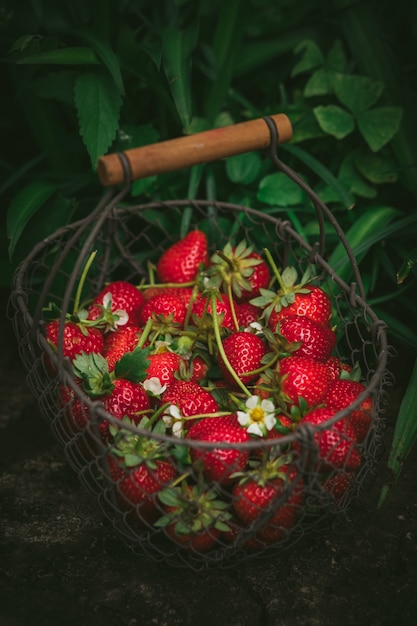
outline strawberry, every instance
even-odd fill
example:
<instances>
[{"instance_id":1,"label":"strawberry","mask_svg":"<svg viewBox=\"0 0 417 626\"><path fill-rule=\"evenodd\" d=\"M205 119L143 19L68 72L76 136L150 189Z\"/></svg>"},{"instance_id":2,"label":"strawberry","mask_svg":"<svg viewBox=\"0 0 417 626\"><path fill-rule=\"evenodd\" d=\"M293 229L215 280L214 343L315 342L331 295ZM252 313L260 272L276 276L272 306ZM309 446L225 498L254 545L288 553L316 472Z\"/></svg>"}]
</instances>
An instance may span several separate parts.
<instances>
[{"instance_id":1,"label":"strawberry","mask_svg":"<svg viewBox=\"0 0 417 626\"><path fill-rule=\"evenodd\" d=\"M267 544L275 543L283 539L285 535L294 525L299 514L304 497L304 491L300 476L296 468L287 462L287 457L278 457L277 459L266 461L244 474L239 482L234 485L232 491L233 506L238 517L245 526L253 525L253 530L257 539Z\"/></svg>"},{"instance_id":2,"label":"strawberry","mask_svg":"<svg viewBox=\"0 0 417 626\"><path fill-rule=\"evenodd\" d=\"M331 373L327 365L308 357L294 355L290 355L281 359L277 366L281 380L281 390L285 395L289 402L299 406L300 404L300 398L303 398L309 407L314 407L322 402L331 381Z\"/></svg>"},{"instance_id":3,"label":"strawberry","mask_svg":"<svg viewBox=\"0 0 417 626\"><path fill-rule=\"evenodd\" d=\"M341 377L346 373L347 376L352 370L352 367L348 364L340 359L337 355L331 355L326 361L327 365L330 369L332 379L337 379Z\"/></svg>"},{"instance_id":4,"label":"strawberry","mask_svg":"<svg viewBox=\"0 0 417 626\"><path fill-rule=\"evenodd\" d=\"M112 432L114 436L114 442L107 458L110 475L116 487L119 504L123 510L132 511L140 522L148 524L153 523L161 513L157 495L161 490L169 485L176 477L176 470L174 466L166 457L166 451L164 445L155 438L145 435L140 435L121 428ZM163 434L165 426L160 421L152 430L148 418L143 418L138 425L142 429Z\"/></svg>"},{"instance_id":5,"label":"strawberry","mask_svg":"<svg viewBox=\"0 0 417 626\"><path fill-rule=\"evenodd\" d=\"M197 382L198 383L206 379L209 369L209 365L206 359L198 354L193 355L188 363L187 372L188 370L188 379L193 382Z\"/></svg>"},{"instance_id":6,"label":"strawberry","mask_svg":"<svg viewBox=\"0 0 417 626\"><path fill-rule=\"evenodd\" d=\"M161 384L166 386L168 388L176 381L182 367L185 367L185 361L178 353L167 351L153 353L148 355L149 364L146 371L147 375L147 378L158 378Z\"/></svg>"},{"instance_id":7,"label":"strawberry","mask_svg":"<svg viewBox=\"0 0 417 626\"><path fill-rule=\"evenodd\" d=\"M214 490L195 485L187 485L183 483L180 487L172 487L159 492L159 499L164 506L164 515L155 522L156 527L164 528L167 535L171 540L188 550L196 552L205 552L214 547L221 532L229 529L226 523L231 516L226 510L228 504L218 498L218 494Z\"/></svg>"},{"instance_id":8,"label":"strawberry","mask_svg":"<svg viewBox=\"0 0 417 626\"><path fill-rule=\"evenodd\" d=\"M327 493L328 491L337 503L341 503L349 494L354 484L354 474L351 472L342 472L338 471L332 474L331 474L323 481L322 486Z\"/></svg>"},{"instance_id":9,"label":"strawberry","mask_svg":"<svg viewBox=\"0 0 417 626\"><path fill-rule=\"evenodd\" d=\"M73 362L74 373L82 380L83 389L90 397L101 400L106 411L119 420L128 415L136 424L141 418L141 414L150 410L150 399L141 382L146 378L146 373L148 349L138 347L133 352L124 354L122 358L116 362L114 370L110 373L108 364L104 356L96 353L78 355ZM109 439L109 424L105 421L102 426L104 438Z\"/></svg>"},{"instance_id":10,"label":"strawberry","mask_svg":"<svg viewBox=\"0 0 417 626\"><path fill-rule=\"evenodd\" d=\"M123 378L114 380L111 392L102 399L105 410L115 417L121 419L126 416L130 418L136 424L140 421L142 412L147 411L150 407L150 399L141 383L135 383Z\"/></svg>"},{"instance_id":11,"label":"strawberry","mask_svg":"<svg viewBox=\"0 0 417 626\"><path fill-rule=\"evenodd\" d=\"M360 394L366 391L366 387L360 382L348 379L336 379L330 384L324 397L324 403L327 407L338 411L348 407L355 401ZM365 438L370 428L372 420L372 399L368 395L360 404L358 408L349 413L347 420L355 432L357 441L362 442Z\"/></svg>"},{"instance_id":12,"label":"strawberry","mask_svg":"<svg viewBox=\"0 0 417 626\"><path fill-rule=\"evenodd\" d=\"M231 386L236 386L236 382L230 371L229 366L230 365L240 380L245 384L249 384L257 379L260 374L253 372L262 366L262 360L266 353L266 348L264 342L260 336L243 331L239 331L232 334L225 338L222 343L224 352L230 364L225 361L221 353L219 351L218 360L219 366L223 377Z\"/></svg>"},{"instance_id":13,"label":"strawberry","mask_svg":"<svg viewBox=\"0 0 417 626\"><path fill-rule=\"evenodd\" d=\"M244 329L249 327L251 323L258 322L261 315L261 311L259 308L247 301L237 304L236 311L239 327Z\"/></svg>"},{"instance_id":14,"label":"strawberry","mask_svg":"<svg viewBox=\"0 0 417 626\"><path fill-rule=\"evenodd\" d=\"M82 325L82 323L78 323L67 320L64 325L63 344L63 348L62 353L64 357L68 357L72 361L83 352L87 354L92 353L102 353L104 346L104 341L103 336L99 329L94 327L87 327ZM60 324L59 320L54 320L46 324L46 338L49 343L54 349L58 348Z\"/></svg>"},{"instance_id":15,"label":"strawberry","mask_svg":"<svg viewBox=\"0 0 417 626\"><path fill-rule=\"evenodd\" d=\"M210 298L201 297L194 302L192 306L193 323L199 326L205 326L207 322L208 326L212 326L212 316L213 310ZM236 330L236 327L233 318L231 306L226 296L222 294L216 301L215 311L220 326L232 330Z\"/></svg>"},{"instance_id":16,"label":"strawberry","mask_svg":"<svg viewBox=\"0 0 417 626\"><path fill-rule=\"evenodd\" d=\"M177 297L181 299L185 306L188 307L191 301L199 297L199 292L195 293L193 287L189 287L183 286L180 287L176 286L148 286L143 292L144 298L146 302L154 296L159 295L172 295Z\"/></svg>"},{"instance_id":17,"label":"strawberry","mask_svg":"<svg viewBox=\"0 0 417 626\"><path fill-rule=\"evenodd\" d=\"M261 289L259 297L254 298L250 301L264 310L262 316L274 332L279 321L291 315L301 315L309 318L321 325L329 326L332 310L332 302L329 296L320 287L309 284L313 278L311 265L308 267L299 283L297 283L297 271L294 267L288 266L280 273L269 251L265 250L266 255L273 270L274 276L280 286L277 292L270 289Z\"/></svg>"},{"instance_id":18,"label":"strawberry","mask_svg":"<svg viewBox=\"0 0 417 626\"><path fill-rule=\"evenodd\" d=\"M166 249L159 259L156 266L158 276L161 282L166 283L187 283L193 281L196 277L201 267L206 267L209 261L208 252L208 244L206 236L201 230L192 230L180 240Z\"/></svg>"},{"instance_id":19,"label":"strawberry","mask_svg":"<svg viewBox=\"0 0 417 626\"><path fill-rule=\"evenodd\" d=\"M249 457L248 451L231 447L227 444L237 444L250 441L250 435L239 425L236 414L230 414L225 416L204 418L193 424L185 436L190 443L209 442L223 444L218 447L206 449L197 445L190 445L190 455L193 463L199 463L207 480L214 481L224 485L228 485L234 482L233 473L244 470Z\"/></svg>"},{"instance_id":20,"label":"strawberry","mask_svg":"<svg viewBox=\"0 0 417 626\"><path fill-rule=\"evenodd\" d=\"M170 294L161 294L153 295L153 297L146 301L140 312L139 320L141 325L145 325L148 319L152 318L155 322L162 321L163 323L167 323L171 322L179 326L183 326L185 319L187 310L182 300L178 296Z\"/></svg>"},{"instance_id":21,"label":"strawberry","mask_svg":"<svg viewBox=\"0 0 417 626\"><path fill-rule=\"evenodd\" d=\"M217 403L212 394L197 383L192 381L180 380L176 380L162 395L161 400L163 404L168 403L172 404L178 407L182 415L186 417L203 414L208 414L217 412L219 408Z\"/></svg>"},{"instance_id":22,"label":"strawberry","mask_svg":"<svg viewBox=\"0 0 417 626\"><path fill-rule=\"evenodd\" d=\"M275 332L282 336L290 343L300 343L300 346L293 352L299 356L307 356L319 361L326 361L335 347L336 341L336 337L334 331L328 327L323 326L311 319L300 315L291 315L281 320L278 325Z\"/></svg>"},{"instance_id":23,"label":"strawberry","mask_svg":"<svg viewBox=\"0 0 417 626\"><path fill-rule=\"evenodd\" d=\"M132 325L138 325L139 321L139 313L144 301L143 293L134 285L126 281L120 280L114 281L105 286L101 291L94 299L88 309L88 320L100 320L105 325L106 329L114 329L120 323L120 317L123 313L128 316L123 322Z\"/></svg>"},{"instance_id":24,"label":"strawberry","mask_svg":"<svg viewBox=\"0 0 417 626\"><path fill-rule=\"evenodd\" d=\"M234 248L229 242L225 246L222 251L217 251L210 259L210 263L207 273L209 281L207 286L219 289L225 293L229 293L229 288L238 301L244 301L259 295L260 290L267 287L271 278L269 267L259 254L243 240Z\"/></svg>"},{"instance_id":25,"label":"strawberry","mask_svg":"<svg viewBox=\"0 0 417 626\"><path fill-rule=\"evenodd\" d=\"M272 310L269 319L269 327L274 330L279 322L286 317L293 315L299 315L307 317L313 320L317 323L324 326L328 326L330 321L332 310L332 303L330 297L319 287L311 285L306 285L302 292L294 293L294 302L284 304L281 298L281 305L277 311L278 306Z\"/></svg>"},{"instance_id":26,"label":"strawberry","mask_svg":"<svg viewBox=\"0 0 417 626\"><path fill-rule=\"evenodd\" d=\"M329 471L333 468L342 469L348 471L358 469L361 463L361 457L358 449L356 445L356 436L352 427L348 424L346 420L340 420L325 428L318 430L314 433L314 440L318 448L318 453L320 458L319 469L323 471ZM304 424L323 427L326 422L334 417L337 412L333 409L325 408L316 408L309 412L300 420L299 425Z\"/></svg>"},{"instance_id":27,"label":"strawberry","mask_svg":"<svg viewBox=\"0 0 417 626\"><path fill-rule=\"evenodd\" d=\"M123 326L112 332L110 332L105 335L103 353L108 363L109 371L113 371L116 363L118 361L122 358L125 353L131 352L136 348L142 333L141 327L136 326L132 326Z\"/></svg>"}]
</instances>

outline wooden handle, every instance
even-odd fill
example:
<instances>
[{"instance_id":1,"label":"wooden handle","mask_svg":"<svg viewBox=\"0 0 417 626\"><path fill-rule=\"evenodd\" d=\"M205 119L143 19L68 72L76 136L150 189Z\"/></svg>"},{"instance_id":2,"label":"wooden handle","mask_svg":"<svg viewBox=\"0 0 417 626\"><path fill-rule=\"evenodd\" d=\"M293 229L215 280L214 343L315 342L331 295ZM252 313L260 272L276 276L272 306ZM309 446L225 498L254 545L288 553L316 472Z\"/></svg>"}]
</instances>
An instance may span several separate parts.
<instances>
[{"instance_id":1,"label":"wooden handle","mask_svg":"<svg viewBox=\"0 0 417 626\"><path fill-rule=\"evenodd\" d=\"M262 117L257 119L153 144L138 148L129 149L123 153L129 162L132 181L150 176L183 168L256 150L268 148L271 142L271 133L267 123ZM103 186L113 186L124 182L125 176L121 160L116 152L99 158L97 168L99 178ZM268 117L274 122L277 130L278 143L284 143L290 141L292 134L292 125L286 114L277 114Z\"/></svg>"}]
</instances>

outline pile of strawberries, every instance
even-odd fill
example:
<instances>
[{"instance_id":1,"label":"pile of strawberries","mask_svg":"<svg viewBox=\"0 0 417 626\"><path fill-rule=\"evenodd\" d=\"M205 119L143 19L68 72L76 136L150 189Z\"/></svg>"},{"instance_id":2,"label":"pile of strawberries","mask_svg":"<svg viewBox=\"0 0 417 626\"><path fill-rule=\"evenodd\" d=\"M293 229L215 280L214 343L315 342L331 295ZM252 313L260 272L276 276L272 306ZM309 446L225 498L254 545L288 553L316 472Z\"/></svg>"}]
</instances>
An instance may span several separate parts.
<instances>
[{"instance_id":1,"label":"pile of strawberries","mask_svg":"<svg viewBox=\"0 0 417 626\"><path fill-rule=\"evenodd\" d=\"M367 391L358 371L335 354L336 330L332 323L332 299L318 284L309 268L300 280L294 267L278 269L269 251L258 252L244 241L210 254L205 233L195 229L164 251L155 266L149 266L149 282L137 285L121 280L111 282L91 301L68 315L61 336L58 318L47 322L46 337L54 351L60 347L73 366L74 385L59 384L59 404L65 417L68 436L82 435L87 455L101 454L120 508L139 528L145 527L186 549L202 553L214 547L237 545L256 550L280 542L303 517L324 508L328 502L340 503L349 492L362 462L361 452L372 423L372 400L367 394L357 409L337 421L331 419ZM112 420L92 418L86 396L101 401ZM53 359L44 358L49 373L57 374ZM316 499L306 497L314 485ZM303 433L314 433L305 443Z\"/></svg>"}]
</instances>

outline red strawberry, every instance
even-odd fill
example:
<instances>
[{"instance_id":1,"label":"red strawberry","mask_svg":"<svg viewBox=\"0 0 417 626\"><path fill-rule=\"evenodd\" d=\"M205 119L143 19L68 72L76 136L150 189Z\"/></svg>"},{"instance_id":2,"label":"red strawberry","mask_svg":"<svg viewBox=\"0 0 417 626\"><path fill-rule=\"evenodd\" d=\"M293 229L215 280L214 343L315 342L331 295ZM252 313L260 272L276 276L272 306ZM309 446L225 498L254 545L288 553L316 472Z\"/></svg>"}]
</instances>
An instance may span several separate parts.
<instances>
[{"instance_id":1,"label":"red strawberry","mask_svg":"<svg viewBox=\"0 0 417 626\"><path fill-rule=\"evenodd\" d=\"M94 299L88 310L88 320L98 320L102 318L104 322L107 322L109 328L114 328L117 324L117 318L116 321L113 314L123 310L128 316L127 324L136 325L139 323L139 313L144 301L143 293L134 285L126 281L121 280L119 281L114 281L105 286L99 294ZM110 303L104 304L109 296L106 297L107 293L111 295Z\"/></svg>"},{"instance_id":2,"label":"red strawberry","mask_svg":"<svg viewBox=\"0 0 417 626\"><path fill-rule=\"evenodd\" d=\"M319 466L322 471L328 471L334 467L348 471L357 469L361 463L361 457L356 445L355 433L351 426L344 420L340 420L327 427L321 429L314 433L314 439L317 446L321 461ZM300 421L299 424L310 424L314 426L322 426L335 415L337 411L327 408L318 408L306 414Z\"/></svg>"},{"instance_id":3,"label":"red strawberry","mask_svg":"<svg viewBox=\"0 0 417 626\"><path fill-rule=\"evenodd\" d=\"M66 321L64 326L63 347L62 353L66 357L73 361L75 357L83 352L87 354L92 353L100 353L103 351L104 343L103 335L97 328L84 326L80 323ZM53 348L58 348L60 322L57 320L53 320L46 325L46 338Z\"/></svg>"},{"instance_id":4,"label":"red strawberry","mask_svg":"<svg viewBox=\"0 0 417 626\"><path fill-rule=\"evenodd\" d=\"M256 534L256 538L268 544L276 543L281 540L289 529L293 527L299 514L304 497L304 490L297 469L289 464L278 466L275 460L261 465L256 469L248 472L239 482L234 485L232 490L233 506L239 518L246 527L253 524Z\"/></svg>"},{"instance_id":5,"label":"red strawberry","mask_svg":"<svg viewBox=\"0 0 417 626\"><path fill-rule=\"evenodd\" d=\"M281 379L281 389L290 402L299 407L300 399L303 397L309 407L313 407L321 403L328 388L331 381L331 374L329 369L326 364L315 360L309 357L292 355L282 358L279 362L277 366Z\"/></svg>"},{"instance_id":6,"label":"red strawberry","mask_svg":"<svg viewBox=\"0 0 417 626\"><path fill-rule=\"evenodd\" d=\"M326 361L327 366L330 368L332 379L336 379L340 378L343 371L349 374L352 370L352 367L348 364L340 359L337 355L331 355Z\"/></svg>"},{"instance_id":7,"label":"red strawberry","mask_svg":"<svg viewBox=\"0 0 417 626\"><path fill-rule=\"evenodd\" d=\"M249 328L250 324L259 320L262 311L256 306L247 301L241 303L237 305L236 310L237 317L240 328Z\"/></svg>"},{"instance_id":8,"label":"red strawberry","mask_svg":"<svg viewBox=\"0 0 417 626\"><path fill-rule=\"evenodd\" d=\"M106 410L113 416L120 419L126 416L130 418L136 425L144 415L138 415L150 408L150 400L146 392L141 383L135 383L125 379L116 379L113 383L113 388L109 395L103 397L103 403Z\"/></svg>"},{"instance_id":9,"label":"red strawberry","mask_svg":"<svg viewBox=\"0 0 417 626\"><path fill-rule=\"evenodd\" d=\"M232 414L224 416L204 418L193 424L186 435L186 439L191 442L207 442L220 443L219 447L206 449L197 445L190 446L190 454L193 463L199 461L203 468L203 472L207 480L219 482L224 485L232 484L236 480L232 477L233 473L244 470L249 457L248 451L231 447L227 444L237 444L250 441L250 435L239 425L236 414Z\"/></svg>"},{"instance_id":10,"label":"red strawberry","mask_svg":"<svg viewBox=\"0 0 417 626\"><path fill-rule=\"evenodd\" d=\"M336 337L334 331L328 327L323 326L311 319L300 315L292 315L281 320L278 325L276 331L290 343L301 343L300 347L293 352L299 356L307 356L319 361L326 361L335 347L336 341Z\"/></svg>"},{"instance_id":11,"label":"red strawberry","mask_svg":"<svg viewBox=\"0 0 417 626\"><path fill-rule=\"evenodd\" d=\"M148 300L141 309L140 316L140 324L144 326L146 324L147 320L151 318L158 322L158 317L165 322L171 321L176 324L182 326L185 320L187 309L183 302L178 296L169 294L157 294Z\"/></svg>"},{"instance_id":12,"label":"red strawberry","mask_svg":"<svg viewBox=\"0 0 417 626\"><path fill-rule=\"evenodd\" d=\"M217 403L212 394L197 383L192 381L177 380L163 393L161 399L163 404L168 403L172 404L178 407L182 415L186 417L202 414L216 413L219 408Z\"/></svg>"},{"instance_id":13,"label":"red strawberry","mask_svg":"<svg viewBox=\"0 0 417 626\"><path fill-rule=\"evenodd\" d=\"M336 502L340 503L348 495L351 490L353 486L354 478L354 474L351 472L341 472L339 471L329 476L323 481L322 485L325 490L332 495Z\"/></svg>"},{"instance_id":14,"label":"red strawberry","mask_svg":"<svg viewBox=\"0 0 417 626\"><path fill-rule=\"evenodd\" d=\"M223 349L230 364L240 380L245 384L249 384L257 379L260 374L256 373L247 375L248 373L258 369L262 366L262 360L266 353L266 348L264 342L260 336L239 330L223 340ZM225 361L219 352L218 359L219 365L223 378L231 385L236 386L236 383Z\"/></svg>"},{"instance_id":15,"label":"red strawberry","mask_svg":"<svg viewBox=\"0 0 417 626\"><path fill-rule=\"evenodd\" d=\"M196 552L205 552L215 546L221 531L226 531L228 527L225 522L230 518L230 514L226 511L227 503L218 499L218 494L213 490L195 485L193 486L184 484L179 487L170 488L159 492L159 498L164 506L165 514L154 523L155 527L163 527L169 538L186 549Z\"/></svg>"},{"instance_id":16,"label":"red strawberry","mask_svg":"<svg viewBox=\"0 0 417 626\"><path fill-rule=\"evenodd\" d=\"M111 477L116 487L119 504L123 510L132 511L141 523L153 523L160 513L160 506L157 495L160 490L168 486L176 477L176 470L172 463L166 459L166 448L163 442L154 437L133 432L122 427L124 422L133 425L131 421L125 418L118 429L113 428L111 433L114 438L110 453L107 458ZM165 431L164 425L160 420L152 429L148 417L143 417L138 424L142 431L154 432L163 435Z\"/></svg>"},{"instance_id":17,"label":"red strawberry","mask_svg":"<svg viewBox=\"0 0 417 626\"><path fill-rule=\"evenodd\" d=\"M236 327L233 318L230 304L226 296L222 295L216 299L216 312L220 326L232 330L236 330ZM209 299L202 297L194 302L192 306L192 313L197 319L192 322L196 324L204 323L204 319L211 318L212 314L212 305Z\"/></svg>"},{"instance_id":18,"label":"red strawberry","mask_svg":"<svg viewBox=\"0 0 417 626\"><path fill-rule=\"evenodd\" d=\"M332 303L330 298L319 286L306 285L302 288L304 292L299 292L294 294L294 301L290 304L282 304L281 298L281 305L278 311L274 308L271 312L268 323L270 328L274 330L279 322L286 317L293 315L301 315L309 318L321 325L328 326L330 321L332 310Z\"/></svg>"},{"instance_id":19,"label":"red strawberry","mask_svg":"<svg viewBox=\"0 0 417 626\"><path fill-rule=\"evenodd\" d=\"M136 348L142 332L141 328L137 326L123 326L112 332L105 334L103 354L107 360L110 372L114 370L116 362L120 360L125 353L131 352Z\"/></svg>"},{"instance_id":20,"label":"red strawberry","mask_svg":"<svg viewBox=\"0 0 417 626\"><path fill-rule=\"evenodd\" d=\"M192 357L188 363L188 370L189 380L195 382L199 383L201 381L205 380L209 370L209 365L203 357L197 354Z\"/></svg>"},{"instance_id":21,"label":"red strawberry","mask_svg":"<svg viewBox=\"0 0 417 626\"><path fill-rule=\"evenodd\" d=\"M206 236L201 230L193 230L180 240L169 247L161 256L157 264L157 273L161 282L166 283L187 283L195 279L201 266L206 267L208 263L208 245Z\"/></svg>"},{"instance_id":22,"label":"red strawberry","mask_svg":"<svg viewBox=\"0 0 417 626\"><path fill-rule=\"evenodd\" d=\"M166 385L168 389L177 379L175 375L179 375L182 367L185 367L185 362L183 358L176 353L168 351L163 352L159 352L148 355L149 364L147 368L147 378L157 377L162 385Z\"/></svg>"},{"instance_id":23,"label":"red strawberry","mask_svg":"<svg viewBox=\"0 0 417 626\"><path fill-rule=\"evenodd\" d=\"M199 297L199 294L194 294L194 290L193 287L189 287L159 286L151 286L143 291L144 299L146 301L157 295L173 295L181 299L187 308L190 302L193 297Z\"/></svg>"},{"instance_id":24,"label":"red strawberry","mask_svg":"<svg viewBox=\"0 0 417 626\"><path fill-rule=\"evenodd\" d=\"M330 384L324 398L324 402L327 407L338 411L348 407L355 401L360 394L366 391L366 387L362 383L348 379L336 379ZM357 409L350 412L347 420L355 432L357 441L362 442L365 438L369 430L372 420L372 399L368 396L362 401Z\"/></svg>"}]
</instances>

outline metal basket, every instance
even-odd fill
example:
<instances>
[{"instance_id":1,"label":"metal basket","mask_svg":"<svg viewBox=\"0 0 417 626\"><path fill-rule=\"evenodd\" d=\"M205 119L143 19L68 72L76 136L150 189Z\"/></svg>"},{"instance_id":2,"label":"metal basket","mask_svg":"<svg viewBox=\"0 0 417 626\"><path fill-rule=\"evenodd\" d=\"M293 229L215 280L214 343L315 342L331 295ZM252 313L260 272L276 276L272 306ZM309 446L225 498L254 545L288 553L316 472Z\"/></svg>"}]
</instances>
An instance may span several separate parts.
<instances>
[{"instance_id":1,"label":"metal basket","mask_svg":"<svg viewBox=\"0 0 417 626\"><path fill-rule=\"evenodd\" d=\"M320 234L317 244L311 246L297 234L289 222L247 207L229 203L187 199L131 205L123 202L130 189L133 167L128 155L116 155L125 183L122 189L113 184L91 216L60 229L36 246L16 272L10 304L20 355L28 373L28 384L56 438L62 446L68 462L109 520L128 544L137 552L178 567L204 568L232 566L243 559L276 555L292 546L306 534L327 528L343 516L364 493L376 471L383 446L385 388L388 383L387 366L388 349L385 325L367 304L358 267L344 235L332 214L300 177L277 158L277 145L283 139L277 119L264 118L260 121L263 139L256 137L251 144L233 148L220 148L220 156L263 147L276 167L304 189L316 209ZM126 431L155 440L165 449L166 457L172 459L173 448L193 448L202 452L234 449L250 456L256 450L295 451L293 460L296 476L251 525L241 526L229 515L230 532L218 533L211 550L201 551L194 545L173 541L165 529L143 518L140 509L121 500L117 484L108 464L108 448L100 438L100 424L104 421L119 427L121 422L105 411L102 403L87 396L75 382L71 365L59 350L55 353L46 340L44 309L52 300L61 308L61 325L71 307L80 272L92 250L97 250L96 260L88 276L85 298L93 298L109 280L123 279L137 283L147 275L147 262L154 262L169 245L177 240L184 213L189 219L189 228L200 227L207 233L212 252L225 245L224 223L233 224L234 242L245 240L256 248L268 248L279 266L293 265L302 273L310 262L314 265L320 284L325 284L332 297L338 337L336 353L348 358L351 365L359 363L365 378L366 392L324 426L303 425L278 440L235 444L189 441L166 434L156 434L128 425ZM344 418L359 407L364 395L373 397L372 423L366 439L358 445L362 463L357 470L349 473L349 489L339 491L336 484L347 473L343 467L330 468L324 480L317 467L316 433ZM345 246L355 277L353 284L346 284L327 263L325 257L325 230L329 222ZM277 511L292 508L293 525L281 533L278 541L258 540L258 531L274 518ZM230 486L210 483L203 487L214 491L227 510L233 510L233 496ZM89 416L84 428L75 428L71 413L75 405L82 406ZM187 467L188 484L201 486L203 481L197 464ZM191 163L218 158L204 151L190 156ZM72 392L67 404L59 400L59 389L63 384ZM56 374L52 375L47 361L53 362ZM180 461L176 461L178 474L184 471ZM161 143L158 155L167 154ZM184 164L177 160L170 169ZM301 488L303 493L302 499L296 497Z\"/></svg>"}]
</instances>

